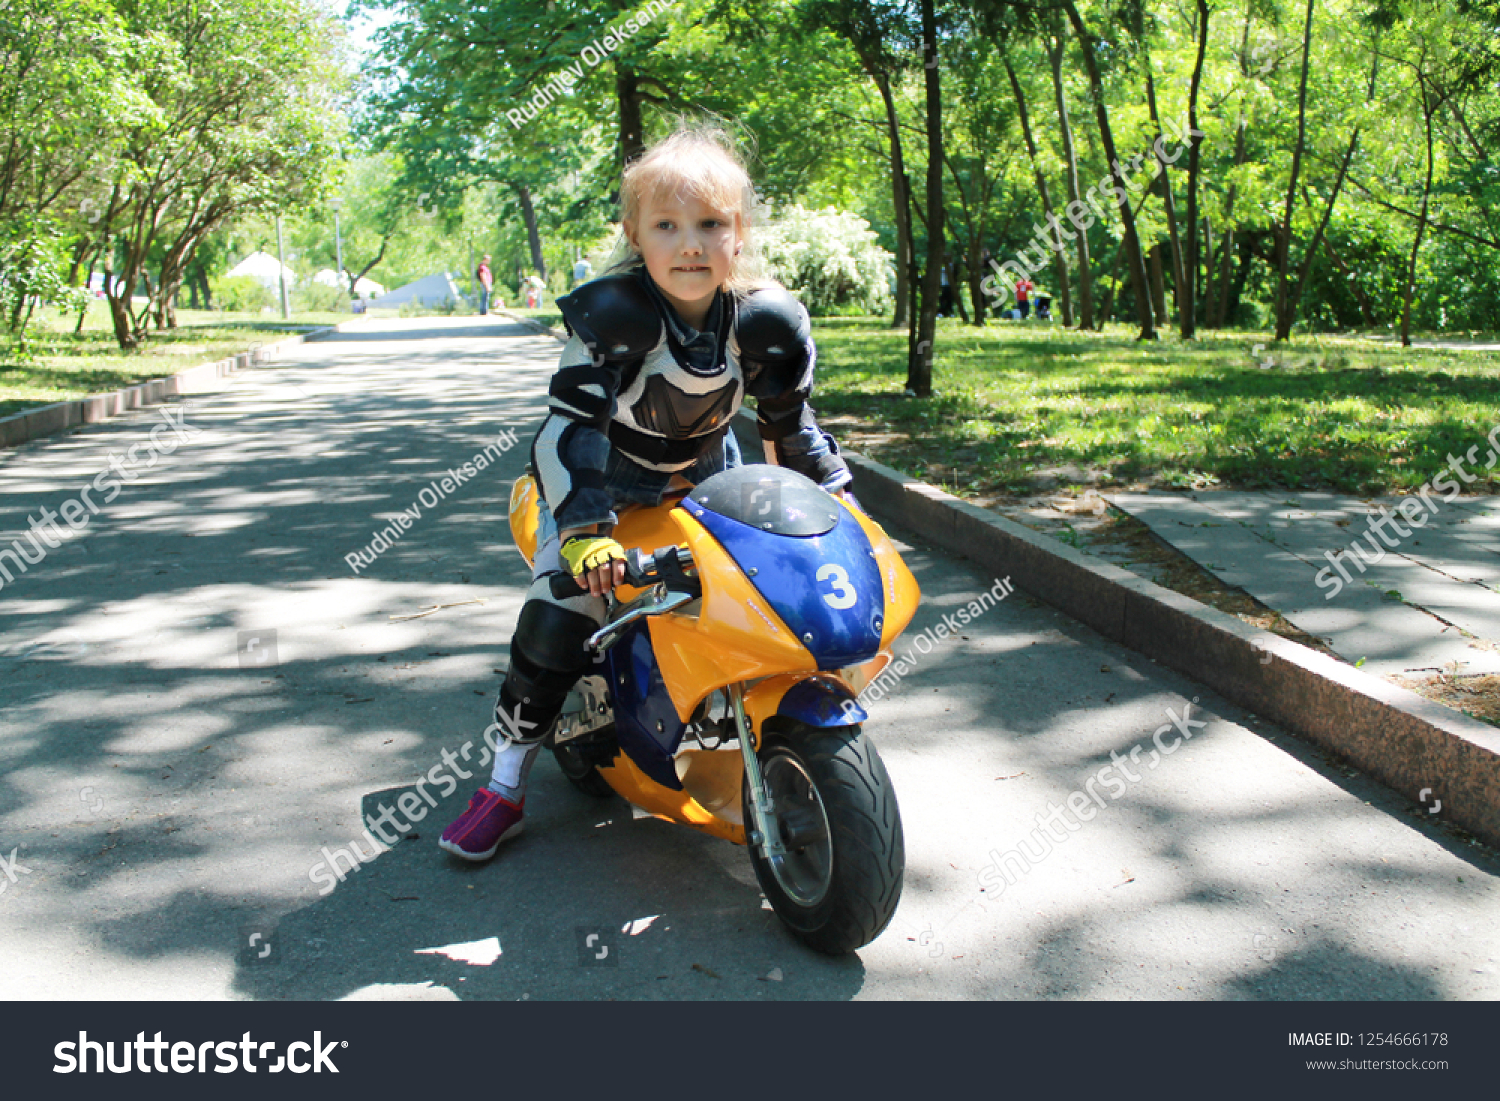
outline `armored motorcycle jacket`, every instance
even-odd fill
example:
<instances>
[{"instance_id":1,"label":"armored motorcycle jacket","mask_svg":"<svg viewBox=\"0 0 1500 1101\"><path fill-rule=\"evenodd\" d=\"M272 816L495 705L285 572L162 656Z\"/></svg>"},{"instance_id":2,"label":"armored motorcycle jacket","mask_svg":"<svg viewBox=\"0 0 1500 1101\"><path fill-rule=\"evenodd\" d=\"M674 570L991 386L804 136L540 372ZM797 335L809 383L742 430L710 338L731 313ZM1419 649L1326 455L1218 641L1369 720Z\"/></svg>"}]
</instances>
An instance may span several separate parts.
<instances>
[{"instance_id":1,"label":"armored motorcycle jacket","mask_svg":"<svg viewBox=\"0 0 1500 1101\"><path fill-rule=\"evenodd\" d=\"M549 388L549 413L533 442L531 463L560 530L615 520L612 507L617 495L605 475L612 451L631 463L630 480L666 484L674 473L686 472L717 447L746 396L756 398L758 427L769 461L799 472L832 491L852 480L833 438L819 428L807 400L814 384L815 351L806 310L779 285L739 296L719 290L701 333L686 327L642 266L589 282L556 301L571 336Z\"/></svg>"}]
</instances>

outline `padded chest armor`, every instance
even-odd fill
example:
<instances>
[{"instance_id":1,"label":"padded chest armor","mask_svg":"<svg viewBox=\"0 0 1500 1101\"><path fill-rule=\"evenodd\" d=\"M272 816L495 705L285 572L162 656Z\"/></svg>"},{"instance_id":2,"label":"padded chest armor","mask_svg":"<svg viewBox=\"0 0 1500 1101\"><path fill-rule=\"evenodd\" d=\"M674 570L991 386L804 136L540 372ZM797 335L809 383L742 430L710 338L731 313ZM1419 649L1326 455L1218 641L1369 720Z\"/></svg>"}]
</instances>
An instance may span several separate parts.
<instances>
[{"instance_id":1,"label":"padded chest armor","mask_svg":"<svg viewBox=\"0 0 1500 1101\"><path fill-rule=\"evenodd\" d=\"M639 278L628 274L602 278L583 285L557 302L569 329L592 354L595 367L613 371L617 379L614 418L604 429L615 446L636 461L657 470L683 470L716 443L747 392L767 397L795 388L806 360L807 318L800 305L780 288L758 291L737 304L732 298L726 305L730 312L727 339L720 340L713 363L706 367L693 366L662 317L657 304Z\"/></svg>"}]
</instances>

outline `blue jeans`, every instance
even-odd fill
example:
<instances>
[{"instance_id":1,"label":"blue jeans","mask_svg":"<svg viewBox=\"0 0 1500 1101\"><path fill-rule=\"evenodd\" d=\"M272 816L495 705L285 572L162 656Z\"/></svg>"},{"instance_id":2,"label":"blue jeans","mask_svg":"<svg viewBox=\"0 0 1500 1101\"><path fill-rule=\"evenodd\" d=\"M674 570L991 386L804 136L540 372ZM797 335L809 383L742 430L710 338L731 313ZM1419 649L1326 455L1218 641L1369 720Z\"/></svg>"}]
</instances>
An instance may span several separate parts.
<instances>
[{"instance_id":1,"label":"blue jeans","mask_svg":"<svg viewBox=\"0 0 1500 1101\"><path fill-rule=\"evenodd\" d=\"M490 289L481 285L480 294L479 312L482 316L487 314L491 292Z\"/></svg>"}]
</instances>

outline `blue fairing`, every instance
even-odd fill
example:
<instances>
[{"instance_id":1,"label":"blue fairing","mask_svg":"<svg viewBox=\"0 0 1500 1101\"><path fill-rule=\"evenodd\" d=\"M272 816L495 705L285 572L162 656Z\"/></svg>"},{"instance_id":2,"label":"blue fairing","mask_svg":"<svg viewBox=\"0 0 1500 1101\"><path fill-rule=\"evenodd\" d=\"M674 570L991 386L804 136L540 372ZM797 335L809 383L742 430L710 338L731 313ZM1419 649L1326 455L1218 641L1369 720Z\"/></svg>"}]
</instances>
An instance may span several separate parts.
<instances>
[{"instance_id":1,"label":"blue fairing","mask_svg":"<svg viewBox=\"0 0 1500 1101\"><path fill-rule=\"evenodd\" d=\"M819 669L832 670L869 661L878 652L883 624L884 591L875 556L863 528L839 506L835 505L838 519L831 529L818 536L789 536L761 530L700 505L691 514L704 525L817 660Z\"/></svg>"},{"instance_id":2,"label":"blue fairing","mask_svg":"<svg viewBox=\"0 0 1500 1101\"><path fill-rule=\"evenodd\" d=\"M856 696L844 683L834 678L819 676L800 681L784 694L777 708L778 715L784 715L815 727L834 727L858 724L868 719L868 713L858 704Z\"/></svg>"},{"instance_id":3,"label":"blue fairing","mask_svg":"<svg viewBox=\"0 0 1500 1101\"><path fill-rule=\"evenodd\" d=\"M620 747L648 777L671 789L682 790L673 762L673 758L686 728L678 717L666 688L651 646L649 633L643 622L627 630L625 637L607 652L611 691L614 702L616 734Z\"/></svg>"}]
</instances>

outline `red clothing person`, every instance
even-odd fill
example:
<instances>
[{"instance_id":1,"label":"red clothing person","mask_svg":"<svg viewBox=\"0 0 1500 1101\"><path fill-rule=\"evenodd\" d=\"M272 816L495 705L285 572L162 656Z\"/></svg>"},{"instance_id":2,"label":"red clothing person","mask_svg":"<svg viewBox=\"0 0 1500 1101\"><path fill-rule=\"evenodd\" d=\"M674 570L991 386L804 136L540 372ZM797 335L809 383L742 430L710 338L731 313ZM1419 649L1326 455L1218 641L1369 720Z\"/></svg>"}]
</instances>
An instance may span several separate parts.
<instances>
[{"instance_id":1,"label":"red clothing person","mask_svg":"<svg viewBox=\"0 0 1500 1101\"><path fill-rule=\"evenodd\" d=\"M480 315L487 315L489 303L493 286L493 275L489 265L490 256L486 254L481 261L476 270L476 278L480 286Z\"/></svg>"},{"instance_id":2,"label":"red clothing person","mask_svg":"<svg viewBox=\"0 0 1500 1101\"><path fill-rule=\"evenodd\" d=\"M1015 287L1016 302L1022 318L1026 318L1030 311L1030 294L1035 285L1028 279L1022 278L1016 282Z\"/></svg>"}]
</instances>

